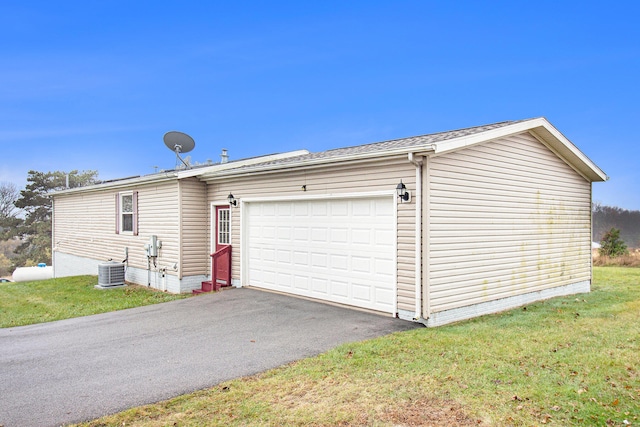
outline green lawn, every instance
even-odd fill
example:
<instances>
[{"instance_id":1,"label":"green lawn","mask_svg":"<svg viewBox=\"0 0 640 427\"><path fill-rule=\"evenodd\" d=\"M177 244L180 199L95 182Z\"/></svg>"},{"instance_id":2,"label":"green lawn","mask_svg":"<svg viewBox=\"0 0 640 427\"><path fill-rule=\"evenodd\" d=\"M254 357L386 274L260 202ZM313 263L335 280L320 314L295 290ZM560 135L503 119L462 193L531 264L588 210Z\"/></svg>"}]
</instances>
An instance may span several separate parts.
<instances>
[{"instance_id":1,"label":"green lawn","mask_svg":"<svg viewBox=\"0 0 640 427\"><path fill-rule=\"evenodd\" d=\"M488 425L492 426L577 425L619 426L640 424L640 268L601 267L594 269L594 285L591 293L553 299L510 311L434 329L418 329L360 343L344 345L321 355L252 377L223 383L213 388L152 405L136 408L84 424L88 426L143 426L352 425L395 426L439 425Z\"/></svg>"},{"instance_id":2,"label":"green lawn","mask_svg":"<svg viewBox=\"0 0 640 427\"><path fill-rule=\"evenodd\" d=\"M0 327L5 328L77 317L158 303L184 298L189 295L176 295L160 292L139 286L130 286L116 289L102 290L93 288L97 283L97 276L79 276L75 277L30 282L10 283L0 284Z\"/></svg>"}]
</instances>

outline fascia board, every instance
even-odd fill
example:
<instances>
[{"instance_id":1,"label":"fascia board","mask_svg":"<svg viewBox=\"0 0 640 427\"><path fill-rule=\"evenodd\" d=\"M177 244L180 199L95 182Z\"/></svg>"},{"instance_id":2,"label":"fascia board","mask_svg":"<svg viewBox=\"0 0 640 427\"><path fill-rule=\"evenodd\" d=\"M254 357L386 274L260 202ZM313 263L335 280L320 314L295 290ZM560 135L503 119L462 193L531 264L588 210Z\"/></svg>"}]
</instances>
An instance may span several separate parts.
<instances>
[{"instance_id":1,"label":"fascia board","mask_svg":"<svg viewBox=\"0 0 640 427\"><path fill-rule=\"evenodd\" d=\"M533 127L537 126L535 122L542 121L546 122L546 119L538 118L505 126L491 130L448 140L435 143L434 154L440 154L456 150L480 143L487 142L496 139L528 131Z\"/></svg>"},{"instance_id":2,"label":"fascia board","mask_svg":"<svg viewBox=\"0 0 640 427\"><path fill-rule=\"evenodd\" d=\"M49 193L53 196L64 195L78 193L86 193L100 191L107 189L124 189L138 186L142 184L153 183L160 183L177 180L178 178L176 172L167 172L161 176L155 175L157 174L134 178L120 180L112 182L98 184L84 187L80 187L64 190Z\"/></svg>"},{"instance_id":3,"label":"fascia board","mask_svg":"<svg viewBox=\"0 0 640 427\"><path fill-rule=\"evenodd\" d=\"M571 142L544 118L536 118L480 133L463 137L435 143L435 154L441 154L477 144L525 132L530 132L550 145L557 154L573 167L579 171L592 181L606 181L608 178L606 174Z\"/></svg>"},{"instance_id":4,"label":"fascia board","mask_svg":"<svg viewBox=\"0 0 640 427\"><path fill-rule=\"evenodd\" d=\"M232 162L233 163L218 164L207 167L194 170L174 171L121 180L89 186L57 191L50 194L53 196L84 192L101 191L105 189L118 189L129 188L148 183L160 183L173 180L177 180L195 176L198 177L210 174L214 175L220 171L252 164L276 160L308 154L308 150L298 150L293 151Z\"/></svg>"},{"instance_id":5,"label":"fascia board","mask_svg":"<svg viewBox=\"0 0 640 427\"><path fill-rule=\"evenodd\" d=\"M304 167L304 168L328 166L337 163L364 161L374 161L393 156L404 155L408 153L421 153L424 155L432 153L431 144L426 146L406 147L393 150L383 151L378 151L370 153L353 154L345 156L326 158L302 160L297 162L285 163L274 165L259 166L240 170L230 170L229 173L224 173L217 174L207 177L207 181L212 181L216 179L225 179L242 175L266 173L281 170L299 168Z\"/></svg>"},{"instance_id":6,"label":"fascia board","mask_svg":"<svg viewBox=\"0 0 640 427\"><path fill-rule=\"evenodd\" d=\"M530 130L533 134L549 144L557 153L561 157L571 165L575 167L588 178L592 181L607 181L609 176L594 163L570 141L560 132L553 126L549 123L545 121L546 125L537 127Z\"/></svg>"},{"instance_id":7,"label":"fascia board","mask_svg":"<svg viewBox=\"0 0 640 427\"><path fill-rule=\"evenodd\" d=\"M260 163L284 159L309 154L309 150L298 150L270 155L263 156L242 160L222 164L218 164L198 170L189 170L179 171L178 174L179 179L181 179L195 176L203 180L210 176L214 176L223 171Z\"/></svg>"}]
</instances>

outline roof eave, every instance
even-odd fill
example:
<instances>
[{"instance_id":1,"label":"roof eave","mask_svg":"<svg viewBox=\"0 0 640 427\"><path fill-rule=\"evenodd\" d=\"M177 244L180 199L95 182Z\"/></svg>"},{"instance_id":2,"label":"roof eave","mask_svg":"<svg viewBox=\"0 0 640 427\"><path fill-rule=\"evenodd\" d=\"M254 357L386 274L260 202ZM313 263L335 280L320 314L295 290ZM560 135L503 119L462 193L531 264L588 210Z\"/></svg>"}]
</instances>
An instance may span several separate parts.
<instances>
[{"instance_id":1,"label":"roof eave","mask_svg":"<svg viewBox=\"0 0 640 427\"><path fill-rule=\"evenodd\" d=\"M435 143L435 153L439 154L455 150L479 143L485 142L525 132L530 132L539 139L547 143L554 151L558 155L590 181L606 181L609 177L569 140L544 118L543 117L523 121L502 127L471 135Z\"/></svg>"},{"instance_id":2,"label":"roof eave","mask_svg":"<svg viewBox=\"0 0 640 427\"><path fill-rule=\"evenodd\" d=\"M226 172L223 171L214 175L201 178L210 181L219 178L227 178L257 173L271 172L279 170L286 170L294 168L320 166L346 162L373 160L399 155L405 155L409 153L413 153L419 155L426 155L432 153L434 149L434 144L428 144L423 146L405 147L397 149L366 153L352 154L328 158L308 159L294 162L271 165L257 165L254 167L240 169L233 169Z\"/></svg>"},{"instance_id":3,"label":"roof eave","mask_svg":"<svg viewBox=\"0 0 640 427\"><path fill-rule=\"evenodd\" d=\"M134 187L141 184L150 183L158 183L170 181L179 179L175 171L170 172L166 172L161 177L156 174L139 177L108 182L82 187L71 188L50 193L53 196L63 195L86 192L99 191L110 188L115 189Z\"/></svg>"},{"instance_id":4,"label":"roof eave","mask_svg":"<svg viewBox=\"0 0 640 427\"><path fill-rule=\"evenodd\" d=\"M592 182L603 182L609 179L606 173L601 169L592 161L558 130L546 120L542 118L543 122L541 125L531 129L532 133L550 144L556 153L577 169Z\"/></svg>"}]
</instances>

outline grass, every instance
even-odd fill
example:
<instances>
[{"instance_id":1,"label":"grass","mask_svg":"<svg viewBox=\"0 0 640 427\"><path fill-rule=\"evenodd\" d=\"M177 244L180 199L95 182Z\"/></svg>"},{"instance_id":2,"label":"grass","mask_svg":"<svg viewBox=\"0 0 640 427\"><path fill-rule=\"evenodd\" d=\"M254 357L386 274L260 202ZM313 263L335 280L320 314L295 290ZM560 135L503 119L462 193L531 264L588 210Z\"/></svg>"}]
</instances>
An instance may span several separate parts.
<instances>
[{"instance_id":1,"label":"grass","mask_svg":"<svg viewBox=\"0 0 640 427\"><path fill-rule=\"evenodd\" d=\"M189 295L177 295L164 293L140 286L129 286L121 288L106 290L94 289L97 282L97 276L79 276L75 277L28 282L0 284L0 327L7 328L89 315L164 302L187 297Z\"/></svg>"},{"instance_id":2,"label":"grass","mask_svg":"<svg viewBox=\"0 0 640 427\"><path fill-rule=\"evenodd\" d=\"M527 426L540 425L640 425L640 269L613 267L596 267L592 293L552 299L505 312L434 329L419 329L358 343L344 345L314 358L307 359L252 377L226 382L216 387L155 404L136 408L86 423L81 426L218 426L277 425L307 426L352 425L392 426L445 425Z\"/></svg>"}]
</instances>

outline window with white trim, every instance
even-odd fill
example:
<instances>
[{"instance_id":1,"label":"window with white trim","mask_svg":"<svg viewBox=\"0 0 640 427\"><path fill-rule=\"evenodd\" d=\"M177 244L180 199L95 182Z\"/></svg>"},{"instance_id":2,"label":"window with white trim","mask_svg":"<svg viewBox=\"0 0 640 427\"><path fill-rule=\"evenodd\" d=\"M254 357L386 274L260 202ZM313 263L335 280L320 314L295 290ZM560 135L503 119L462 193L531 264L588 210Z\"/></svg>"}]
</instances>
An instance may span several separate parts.
<instances>
[{"instance_id":1,"label":"window with white trim","mask_svg":"<svg viewBox=\"0 0 640 427\"><path fill-rule=\"evenodd\" d=\"M230 244L230 209L218 209L217 213L218 215L218 241L218 245L226 245Z\"/></svg>"},{"instance_id":2,"label":"window with white trim","mask_svg":"<svg viewBox=\"0 0 640 427\"><path fill-rule=\"evenodd\" d=\"M137 235L137 199L138 191L131 191L129 192L121 192L116 194L116 233L132 234Z\"/></svg>"}]
</instances>

